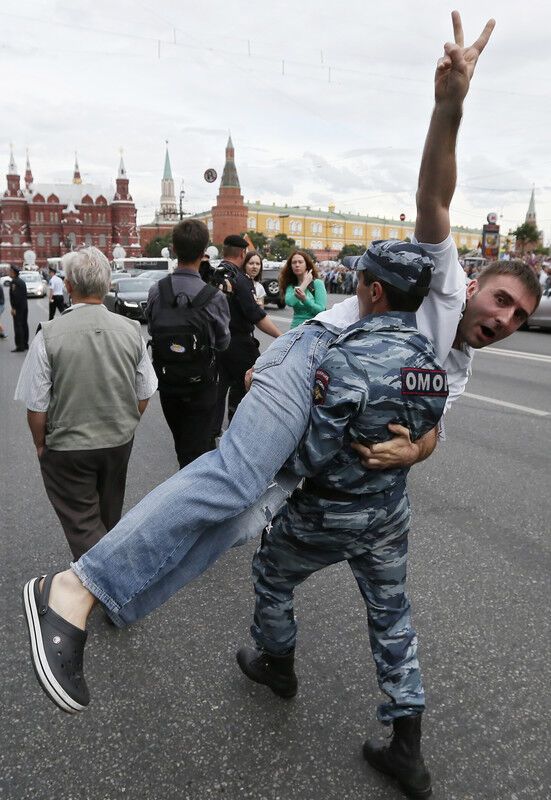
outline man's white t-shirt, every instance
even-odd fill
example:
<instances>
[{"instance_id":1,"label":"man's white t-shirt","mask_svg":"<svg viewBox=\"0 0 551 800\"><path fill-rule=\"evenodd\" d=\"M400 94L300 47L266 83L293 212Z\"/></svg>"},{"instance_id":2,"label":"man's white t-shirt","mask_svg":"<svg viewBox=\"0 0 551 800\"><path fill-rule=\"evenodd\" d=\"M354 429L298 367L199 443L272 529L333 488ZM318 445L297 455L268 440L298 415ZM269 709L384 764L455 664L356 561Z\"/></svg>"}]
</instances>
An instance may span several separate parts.
<instances>
[{"instance_id":1,"label":"man's white t-shirt","mask_svg":"<svg viewBox=\"0 0 551 800\"><path fill-rule=\"evenodd\" d=\"M63 291L64 285L62 279L57 275L53 275L49 282L49 286L52 292L52 296L63 296Z\"/></svg>"},{"instance_id":2,"label":"man's white t-shirt","mask_svg":"<svg viewBox=\"0 0 551 800\"><path fill-rule=\"evenodd\" d=\"M434 264L430 291L416 313L418 330L431 341L439 360L447 371L449 392L445 411L463 393L470 374L473 355L472 347L461 351L451 349L466 300L466 285L465 274L458 260L457 249L451 234L440 244L422 243L413 238L413 242L423 247L432 257ZM314 320L323 322L342 330L360 319L357 297L353 296L316 316Z\"/></svg>"}]
</instances>

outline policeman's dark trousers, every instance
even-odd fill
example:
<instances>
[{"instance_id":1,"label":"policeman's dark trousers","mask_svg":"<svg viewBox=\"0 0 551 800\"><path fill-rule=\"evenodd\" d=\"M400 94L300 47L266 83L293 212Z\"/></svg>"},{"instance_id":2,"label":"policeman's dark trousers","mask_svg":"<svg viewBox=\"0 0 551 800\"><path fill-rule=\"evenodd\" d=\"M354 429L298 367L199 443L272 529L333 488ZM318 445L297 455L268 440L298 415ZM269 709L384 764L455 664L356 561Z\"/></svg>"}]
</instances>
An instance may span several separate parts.
<instances>
[{"instance_id":1,"label":"policeman's dark trousers","mask_svg":"<svg viewBox=\"0 0 551 800\"><path fill-rule=\"evenodd\" d=\"M263 534L262 542L253 559L253 576L256 601L252 635L259 647L271 654L282 655L294 650L298 630L293 609L293 590L317 570L342 561L348 562L367 607L368 631L380 689L390 698L378 707L378 719L386 725L398 717L421 713L426 705L417 655L417 638L410 619L410 604L405 592L409 519L409 503L404 490L381 492L371 497L368 508L363 500L357 503L328 502L296 490L281 513L277 516L271 529Z\"/></svg>"},{"instance_id":2,"label":"policeman's dark trousers","mask_svg":"<svg viewBox=\"0 0 551 800\"><path fill-rule=\"evenodd\" d=\"M255 363L260 354L257 341L251 336L232 334L232 338L228 349L217 355L218 379L218 396L213 428L213 436L220 436L225 415L226 399L229 390L228 405L228 423L232 419L238 406L245 394L245 374Z\"/></svg>"},{"instance_id":3,"label":"policeman's dark trousers","mask_svg":"<svg viewBox=\"0 0 551 800\"><path fill-rule=\"evenodd\" d=\"M17 310L16 314L13 318L14 331L15 345L17 349L23 350L28 349L29 332L28 325L28 309L23 310Z\"/></svg>"},{"instance_id":4,"label":"policeman's dark trousers","mask_svg":"<svg viewBox=\"0 0 551 800\"><path fill-rule=\"evenodd\" d=\"M125 491L127 468L133 444L133 440L119 447L90 450L61 451L45 448L40 463L46 493L60 521L73 556L77 559L92 547L112 528L118 523L121 517Z\"/></svg>"},{"instance_id":5,"label":"policeman's dark trousers","mask_svg":"<svg viewBox=\"0 0 551 800\"><path fill-rule=\"evenodd\" d=\"M217 391L216 381L202 386L193 388L185 394L175 396L166 393L161 390L159 394L163 413L173 436L175 449L180 469L184 467L203 454L214 448L213 421L216 409Z\"/></svg>"},{"instance_id":6,"label":"policeman's dark trousers","mask_svg":"<svg viewBox=\"0 0 551 800\"><path fill-rule=\"evenodd\" d=\"M59 310L60 315L65 309L65 304L64 299L62 295L54 295L49 303L49 320L51 321L55 314L56 310Z\"/></svg>"}]
</instances>

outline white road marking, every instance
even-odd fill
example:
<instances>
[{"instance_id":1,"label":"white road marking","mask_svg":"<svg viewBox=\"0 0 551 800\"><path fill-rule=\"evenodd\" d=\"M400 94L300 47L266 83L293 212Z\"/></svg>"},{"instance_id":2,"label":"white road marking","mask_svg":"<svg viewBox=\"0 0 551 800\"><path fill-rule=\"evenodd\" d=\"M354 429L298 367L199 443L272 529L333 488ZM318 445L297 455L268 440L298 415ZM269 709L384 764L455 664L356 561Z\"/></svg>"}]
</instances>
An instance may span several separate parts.
<instances>
[{"instance_id":1,"label":"white road marking","mask_svg":"<svg viewBox=\"0 0 551 800\"><path fill-rule=\"evenodd\" d=\"M464 391L463 396L473 399L521 411L541 417L551 416L551 412L541 410L517 404L496 399Z\"/></svg>"},{"instance_id":2,"label":"white road marking","mask_svg":"<svg viewBox=\"0 0 551 800\"><path fill-rule=\"evenodd\" d=\"M505 349L501 348L485 347L476 352L478 352L495 355L498 355L529 360L539 361L547 363L551 363L551 356L542 354L530 353Z\"/></svg>"},{"instance_id":3,"label":"white road marking","mask_svg":"<svg viewBox=\"0 0 551 800\"><path fill-rule=\"evenodd\" d=\"M270 314L270 319L280 322L283 322L289 324L291 323L292 319L291 317L287 317L276 315Z\"/></svg>"}]
</instances>

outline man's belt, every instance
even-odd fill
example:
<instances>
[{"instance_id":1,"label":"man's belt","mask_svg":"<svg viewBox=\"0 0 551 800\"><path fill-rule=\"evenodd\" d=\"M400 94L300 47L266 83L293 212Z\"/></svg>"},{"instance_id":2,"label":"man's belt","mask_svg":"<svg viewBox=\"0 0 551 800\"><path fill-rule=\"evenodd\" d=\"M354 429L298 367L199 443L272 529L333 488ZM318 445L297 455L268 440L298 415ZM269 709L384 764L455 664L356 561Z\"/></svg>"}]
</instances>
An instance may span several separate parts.
<instances>
[{"instance_id":1,"label":"man's belt","mask_svg":"<svg viewBox=\"0 0 551 800\"><path fill-rule=\"evenodd\" d=\"M356 502L362 499L362 494L346 492L331 488L319 485L310 478L305 478L303 485L303 491L316 497L330 501L341 502Z\"/></svg>"}]
</instances>

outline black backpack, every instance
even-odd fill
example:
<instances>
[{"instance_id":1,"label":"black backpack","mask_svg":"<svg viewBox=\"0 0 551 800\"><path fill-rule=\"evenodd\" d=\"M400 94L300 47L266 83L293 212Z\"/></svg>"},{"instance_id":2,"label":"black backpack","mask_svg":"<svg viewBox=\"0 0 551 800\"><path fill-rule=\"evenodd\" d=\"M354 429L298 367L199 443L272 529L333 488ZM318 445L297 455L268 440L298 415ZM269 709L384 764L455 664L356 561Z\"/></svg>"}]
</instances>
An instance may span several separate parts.
<instances>
[{"instance_id":1,"label":"black backpack","mask_svg":"<svg viewBox=\"0 0 551 800\"><path fill-rule=\"evenodd\" d=\"M216 380L216 367L214 351L211 342L211 322L206 311L206 306L218 291L215 287L207 285L192 299L187 298L187 306L179 303L173 291L171 277L167 276L159 281L159 296L160 308L156 318L150 325L152 338L150 342L154 367L159 383L159 388L175 394L191 385L209 383Z\"/></svg>"}]
</instances>

